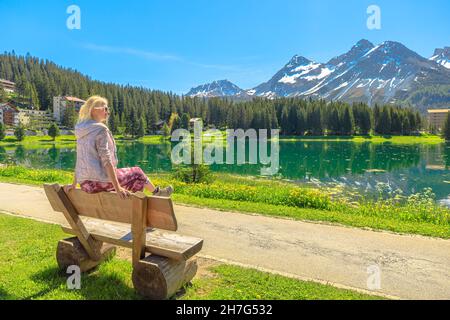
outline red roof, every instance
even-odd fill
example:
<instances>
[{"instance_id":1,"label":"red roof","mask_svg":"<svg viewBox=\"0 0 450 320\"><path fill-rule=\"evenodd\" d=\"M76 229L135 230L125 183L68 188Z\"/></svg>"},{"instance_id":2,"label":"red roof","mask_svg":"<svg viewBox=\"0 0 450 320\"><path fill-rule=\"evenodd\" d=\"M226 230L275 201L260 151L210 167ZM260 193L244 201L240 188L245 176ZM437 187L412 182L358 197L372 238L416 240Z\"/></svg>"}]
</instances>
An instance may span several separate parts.
<instances>
[{"instance_id":1,"label":"red roof","mask_svg":"<svg viewBox=\"0 0 450 320\"><path fill-rule=\"evenodd\" d=\"M0 83L1 82L6 84L15 85L15 83L4 79L0 79Z\"/></svg>"},{"instance_id":2,"label":"red roof","mask_svg":"<svg viewBox=\"0 0 450 320\"><path fill-rule=\"evenodd\" d=\"M18 108L12 104L8 102L9 103L4 103L0 104L0 109L4 109L9 110L7 109L12 109L17 112L19 112Z\"/></svg>"}]
</instances>

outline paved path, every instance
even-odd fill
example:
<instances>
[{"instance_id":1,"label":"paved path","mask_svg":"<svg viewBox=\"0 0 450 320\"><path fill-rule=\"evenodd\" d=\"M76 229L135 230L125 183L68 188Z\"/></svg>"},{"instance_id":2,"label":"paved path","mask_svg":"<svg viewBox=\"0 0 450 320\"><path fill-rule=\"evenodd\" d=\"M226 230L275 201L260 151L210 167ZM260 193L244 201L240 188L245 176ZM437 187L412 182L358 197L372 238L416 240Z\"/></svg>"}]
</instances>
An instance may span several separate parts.
<instances>
[{"instance_id":1,"label":"paved path","mask_svg":"<svg viewBox=\"0 0 450 320\"><path fill-rule=\"evenodd\" d=\"M303 279L313 279L353 288L368 290L368 267L375 265L379 267L381 272L381 289L375 292L405 299L450 299L450 240L446 240L415 236L400 235L384 232L377 232L339 226L303 222L256 215L250 215L175 205L175 209L179 224L179 232L188 235L197 236L205 239L202 254L223 260L230 261L297 276ZM41 220L56 223L64 221L62 214L54 212L48 202L42 188L22 185L0 183L0 210L27 216Z\"/></svg>"}]
</instances>

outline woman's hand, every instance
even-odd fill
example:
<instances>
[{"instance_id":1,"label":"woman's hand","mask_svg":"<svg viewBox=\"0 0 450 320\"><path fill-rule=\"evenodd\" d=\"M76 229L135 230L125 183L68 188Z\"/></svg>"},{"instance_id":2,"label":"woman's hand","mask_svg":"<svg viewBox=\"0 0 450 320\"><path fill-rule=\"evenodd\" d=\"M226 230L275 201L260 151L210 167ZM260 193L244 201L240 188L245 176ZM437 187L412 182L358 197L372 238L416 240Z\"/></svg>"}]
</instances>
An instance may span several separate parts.
<instances>
[{"instance_id":1,"label":"woman's hand","mask_svg":"<svg viewBox=\"0 0 450 320\"><path fill-rule=\"evenodd\" d=\"M131 194L130 191L127 190L121 187L117 188L116 187L116 192L120 197L122 199L126 199Z\"/></svg>"},{"instance_id":2,"label":"woman's hand","mask_svg":"<svg viewBox=\"0 0 450 320\"><path fill-rule=\"evenodd\" d=\"M69 184L71 185L67 185L63 186L63 189L66 194L70 192L71 190L76 188L76 184Z\"/></svg>"}]
</instances>

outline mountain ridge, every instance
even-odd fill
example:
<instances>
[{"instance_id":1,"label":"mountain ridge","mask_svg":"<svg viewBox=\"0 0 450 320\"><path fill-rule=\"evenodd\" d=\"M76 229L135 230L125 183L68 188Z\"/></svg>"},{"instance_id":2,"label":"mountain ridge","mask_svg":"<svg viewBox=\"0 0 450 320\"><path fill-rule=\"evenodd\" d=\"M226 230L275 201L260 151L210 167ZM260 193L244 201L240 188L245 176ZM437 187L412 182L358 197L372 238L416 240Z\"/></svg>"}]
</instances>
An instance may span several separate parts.
<instances>
[{"instance_id":1,"label":"mountain ridge","mask_svg":"<svg viewBox=\"0 0 450 320\"><path fill-rule=\"evenodd\" d=\"M364 102L370 105L377 103L401 103L410 100L418 90L437 87L444 92L444 99L439 99L439 104L450 104L450 46L435 50L435 54L429 59L421 56L401 43L394 41L385 41L376 45L365 39L361 39L350 50L329 60L325 63L315 61L297 54L293 56L290 60L267 81L262 83L251 89L243 89L227 81L237 88L238 95L226 95L216 94L220 91L216 88L215 92L202 92L210 97L246 97L250 99L254 97L263 97L271 99L279 97L289 97L314 98L330 100L338 100L346 102ZM191 95L197 91L192 88L187 95ZM425 106L416 106L423 110Z\"/></svg>"}]
</instances>

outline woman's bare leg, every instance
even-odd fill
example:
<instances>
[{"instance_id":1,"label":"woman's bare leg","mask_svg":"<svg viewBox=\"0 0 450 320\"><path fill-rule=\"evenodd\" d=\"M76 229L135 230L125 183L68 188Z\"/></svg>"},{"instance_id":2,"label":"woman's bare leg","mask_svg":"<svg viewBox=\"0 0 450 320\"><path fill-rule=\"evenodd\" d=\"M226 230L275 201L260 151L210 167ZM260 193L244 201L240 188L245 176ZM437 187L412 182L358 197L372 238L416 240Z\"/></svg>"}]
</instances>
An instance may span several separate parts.
<instances>
[{"instance_id":1,"label":"woman's bare leg","mask_svg":"<svg viewBox=\"0 0 450 320\"><path fill-rule=\"evenodd\" d=\"M144 185L144 188L148 190L149 192L153 192L156 188L155 187L151 182L149 179L149 182Z\"/></svg>"}]
</instances>

